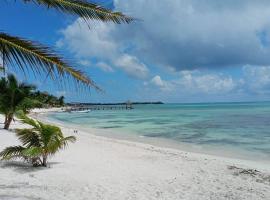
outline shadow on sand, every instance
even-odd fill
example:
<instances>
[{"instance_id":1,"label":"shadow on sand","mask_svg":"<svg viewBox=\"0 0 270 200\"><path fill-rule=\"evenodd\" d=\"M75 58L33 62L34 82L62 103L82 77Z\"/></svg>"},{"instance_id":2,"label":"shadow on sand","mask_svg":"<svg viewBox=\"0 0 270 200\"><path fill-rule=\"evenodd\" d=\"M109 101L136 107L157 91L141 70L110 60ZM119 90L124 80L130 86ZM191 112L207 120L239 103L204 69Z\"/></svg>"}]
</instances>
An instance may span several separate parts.
<instances>
[{"instance_id":1,"label":"shadow on sand","mask_svg":"<svg viewBox=\"0 0 270 200\"><path fill-rule=\"evenodd\" d=\"M7 184L3 182L0 182L0 200L42 200L42 198L28 195L26 194L28 190L33 190L31 189L36 188L38 190L43 191L45 186L32 184L26 180L18 180L18 181L11 183ZM30 163L26 163L21 161L0 161L0 168L4 169L6 168L11 169L18 173L24 174L28 174L30 178L36 178L36 176L35 172L46 170L49 170L51 166L58 164L60 163L56 162L53 162L49 163L49 167L33 167ZM19 191L25 191L25 194L15 194Z\"/></svg>"},{"instance_id":2,"label":"shadow on sand","mask_svg":"<svg viewBox=\"0 0 270 200\"><path fill-rule=\"evenodd\" d=\"M26 173L35 172L43 170L48 170L54 165L60 164L60 162L49 162L47 167L38 166L40 167L34 167L29 163L24 162L20 161L0 161L0 167L3 168L10 168L19 173Z\"/></svg>"},{"instance_id":3,"label":"shadow on sand","mask_svg":"<svg viewBox=\"0 0 270 200\"><path fill-rule=\"evenodd\" d=\"M6 200L41 200L41 198L37 198L29 196L26 196L22 195L24 196L18 195L0 195L0 199L3 200L1 199Z\"/></svg>"}]
</instances>

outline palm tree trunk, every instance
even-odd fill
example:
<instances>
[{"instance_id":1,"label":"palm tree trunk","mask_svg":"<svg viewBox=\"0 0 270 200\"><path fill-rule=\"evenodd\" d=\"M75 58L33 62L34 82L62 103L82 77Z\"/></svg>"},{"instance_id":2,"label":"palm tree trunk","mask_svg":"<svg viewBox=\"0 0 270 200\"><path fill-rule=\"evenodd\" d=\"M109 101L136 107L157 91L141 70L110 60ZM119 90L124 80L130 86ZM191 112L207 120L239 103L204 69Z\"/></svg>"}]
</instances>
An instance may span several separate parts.
<instances>
[{"instance_id":1,"label":"palm tree trunk","mask_svg":"<svg viewBox=\"0 0 270 200\"><path fill-rule=\"evenodd\" d=\"M5 114L5 118L4 123L5 125L7 121L7 116Z\"/></svg>"},{"instance_id":2,"label":"palm tree trunk","mask_svg":"<svg viewBox=\"0 0 270 200\"><path fill-rule=\"evenodd\" d=\"M8 130L12 121L13 117L13 115L10 115L6 116L4 125L4 129Z\"/></svg>"},{"instance_id":3,"label":"palm tree trunk","mask_svg":"<svg viewBox=\"0 0 270 200\"><path fill-rule=\"evenodd\" d=\"M47 155L43 155L43 157L42 166L47 167Z\"/></svg>"}]
</instances>

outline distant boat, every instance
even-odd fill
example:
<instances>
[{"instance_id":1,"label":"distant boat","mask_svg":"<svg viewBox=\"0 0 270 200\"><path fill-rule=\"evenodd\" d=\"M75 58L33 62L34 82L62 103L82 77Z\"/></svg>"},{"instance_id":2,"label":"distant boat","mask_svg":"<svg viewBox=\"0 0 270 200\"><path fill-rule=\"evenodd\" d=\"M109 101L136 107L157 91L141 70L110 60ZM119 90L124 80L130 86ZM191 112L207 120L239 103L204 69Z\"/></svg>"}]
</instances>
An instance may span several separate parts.
<instances>
[{"instance_id":1,"label":"distant boat","mask_svg":"<svg viewBox=\"0 0 270 200\"><path fill-rule=\"evenodd\" d=\"M88 113L92 110L89 109L88 110L84 110L72 111L70 112L79 113Z\"/></svg>"}]
</instances>

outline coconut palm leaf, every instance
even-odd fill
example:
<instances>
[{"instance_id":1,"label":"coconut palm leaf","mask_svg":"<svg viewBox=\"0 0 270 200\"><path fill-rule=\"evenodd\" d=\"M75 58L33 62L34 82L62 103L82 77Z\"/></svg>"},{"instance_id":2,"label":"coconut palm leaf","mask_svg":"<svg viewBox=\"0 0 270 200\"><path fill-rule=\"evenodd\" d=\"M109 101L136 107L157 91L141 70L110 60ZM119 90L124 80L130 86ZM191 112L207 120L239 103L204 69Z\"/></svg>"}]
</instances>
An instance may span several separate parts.
<instances>
[{"instance_id":1,"label":"coconut palm leaf","mask_svg":"<svg viewBox=\"0 0 270 200\"><path fill-rule=\"evenodd\" d=\"M33 130L35 129L16 129L16 135L23 145L24 146L29 147L33 146L37 146L37 147L41 146L40 141L40 136Z\"/></svg>"},{"instance_id":2,"label":"coconut palm leaf","mask_svg":"<svg viewBox=\"0 0 270 200\"><path fill-rule=\"evenodd\" d=\"M21 146L12 146L10 147L5 148L1 153L0 151L0 157L2 157L2 160L9 160L17 158L24 158L23 153L22 155L23 150L27 149Z\"/></svg>"},{"instance_id":3,"label":"coconut palm leaf","mask_svg":"<svg viewBox=\"0 0 270 200\"><path fill-rule=\"evenodd\" d=\"M62 138L60 142L61 142L61 144L62 148L66 148L67 147L69 142L75 143L74 142L76 141L76 137L72 136L67 136L69 137Z\"/></svg>"},{"instance_id":4,"label":"coconut palm leaf","mask_svg":"<svg viewBox=\"0 0 270 200\"><path fill-rule=\"evenodd\" d=\"M21 121L21 122L29 125L35 128L36 130L40 128L38 122L35 120L26 116L22 111L18 111L16 114L16 115ZM19 128L18 130L20 130Z\"/></svg>"},{"instance_id":5,"label":"coconut palm leaf","mask_svg":"<svg viewBox=\"0 0 270 200\"><path fill-rule=\"evenodd\" d=\"M57 80L57 77L70 78L75 81L76 84L83 83L84 85L92 87L98 90L101 90L95 83L82 72L75 69L65 61L61 57L57 55L50 49L38 43L28 40L17 37L11 36L5 33L0 32L0 50L3 54L5 59L5 63L9 65L19 67L23 71L30 70L39 75L43 73L48 74L53 80Z\"/></svg>"},{"instance_id":6,"label":"coconut palm leaf","mask_svg":"<svg viewBox=\"0 0 270 200\"><path fill-rule=\"evenodd\" d=\"M22 151L22 155L28 158L28 159L31 158L35 158L41 156L43 152L43 149L41 147L37 147L33 146L33 147L26 148Z\"/></svg>"},{"instance_id":7,"label":"coconut palm leaf","mask_svg":"<svg viewBox=\"0 0 270 200\"><path fill-rule=\"evenodd\" d=\"M48 8L53 8L59 11L70 14L76 15L84 19L85 20L92 20L94 19L104 21L111 21L115 23L129 23L134 20L133 18L125 15L119 12L114 12L110 10L100 6L94 3L87 2L86 0L22 0L25 2L33 2L47 7Z\"/></svg>"}]
</instances>

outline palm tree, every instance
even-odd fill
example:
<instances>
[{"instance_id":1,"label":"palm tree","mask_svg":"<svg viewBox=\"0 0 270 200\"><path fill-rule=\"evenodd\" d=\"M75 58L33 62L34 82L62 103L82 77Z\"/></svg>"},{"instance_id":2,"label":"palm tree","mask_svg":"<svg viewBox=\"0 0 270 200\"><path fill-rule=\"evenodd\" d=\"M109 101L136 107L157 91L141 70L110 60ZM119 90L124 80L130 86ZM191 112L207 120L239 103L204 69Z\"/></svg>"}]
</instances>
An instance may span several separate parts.
<instances>
[{"instance_id":1,"label":"palm tree","mask_svg":"<svg viewBox=\"0 0 270 200\"><path fill-rule=\"evenodd\" d=\"M24 72L30 70L35 74L46 73L52 80L57 80L56 77L72 78L76 83L81 83L84 85L92 87L99 90L98 86L88 77L82 72L76 69L53 51L51 49L36 42L10 35L4 32L0 32L0 52L3 63L0 64L0 69L5 69L6 65L18 68ZM27 3L32 3L49 8L53 8L61 12L81 17L84 21L93 20L99 20L105 22L111 21L115 23L129 23L134 19L119 12L113 12L94 3L87 2L86 0L21 0Z\"/></svg>"},{"instance_id":2,"label":"palm tree","mask_svg":"<svg viewBox=\"0 0 270 200\"><path fill-rule=\"evenodd\" d=\"M44 107L53 106L63 106L64 104L64 96L59 97L59 98L46 92L45 92L36 91L31 94L31 100L35 100L39 105L37 105L37 107L41 107L46 106Z\"/></svg>"},{"instance_id":3,"label":"palm tree","mask_svg":"<svg viewBox=\"0 0 270 200\"><path fill-rule=\"evenodd\" d=\"M60 106L64 106L65 105L64 101L65 97L64 96L60 96L58 100L59 107Z\"/></svg>"},{"instance_id":4,"label":"palm tree","mask_svg":"<svg viewBox=\"0 0 270 200\"><path fill-rule=\"evenodd\" d=\"M17 129L16 134L18 138L21 142L23 146L13 146L5 148L0 154L3 160L20 159L30 162L35 166L47 166L48 157L53 155L60 150L64 148L68 145L68 142L75 142L76 140L75 136L64 137L63 133L62 133L60 128L56 126L45 124L39 121L30 118L25 115L21 114L20 118L24 124L25 123L33 127L29 129Z\"/></svg>"},{"instance_id":5,"label":"palm tree","mask_svg":"<svg viewBox=\"0 0 270 200\"><path fill-rule=\"evenodd\" d=\"M25 83L20 83L17 81L15 76L11 74L10 74L5 78L1 78L0 81L0 113L3 113L5 116L4 129L9 129L10 124L14 117L14 114L25 105L23 105L27 97L30 97L31 93L35 88L33 85L29 85Z\"/></svg>"}]
</instances>

